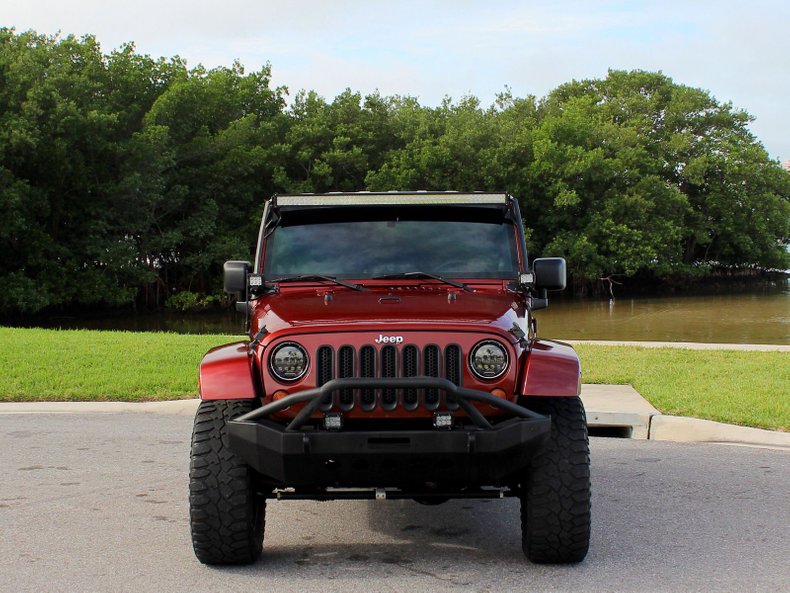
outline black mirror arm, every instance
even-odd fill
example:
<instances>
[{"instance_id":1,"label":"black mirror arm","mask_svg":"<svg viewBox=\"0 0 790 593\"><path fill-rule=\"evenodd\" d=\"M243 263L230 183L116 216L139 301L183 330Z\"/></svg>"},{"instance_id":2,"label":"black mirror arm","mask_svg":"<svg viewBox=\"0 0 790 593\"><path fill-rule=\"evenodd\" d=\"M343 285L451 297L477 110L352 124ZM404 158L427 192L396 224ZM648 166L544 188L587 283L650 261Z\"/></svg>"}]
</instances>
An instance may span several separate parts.
<instances>
[{"instance_id":1,"label":"black mirror arm","mask_svg":"<svg viewBox=\"0 0 790 593\"><path fill-rule=\"evenodd\" d=\"M544 288L538 288L537 290L538 296L533 296L531 300L531 310L533 311L548 308L548 290Z\"/></svg>"}]
</instances>

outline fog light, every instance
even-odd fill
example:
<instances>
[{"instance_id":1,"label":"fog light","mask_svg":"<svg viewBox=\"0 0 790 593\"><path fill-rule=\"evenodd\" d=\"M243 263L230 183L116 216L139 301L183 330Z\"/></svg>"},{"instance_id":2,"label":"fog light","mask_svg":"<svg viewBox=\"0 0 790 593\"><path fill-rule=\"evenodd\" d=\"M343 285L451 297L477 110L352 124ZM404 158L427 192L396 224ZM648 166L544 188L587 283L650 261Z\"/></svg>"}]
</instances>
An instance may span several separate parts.
<instances>
[{"instance_id":1,"label":"fog light","mask_svg":"<svg viewBox=\"0 0 790 593\"><path fill-rule=\"evenodd\" d=\"M324 415L324 429L332 431L340 430L343 425L343 419L341 414L337 413L332 413Z\"/></svg>"},{"instance_id":2,"label":"fog light","mask_svg":"<svg viewBox=\"0 0 790 593\"><path fill-rule=\"evenodd\" d=\"M453 421L452 414L448 412L437 412L434 414L433 423L434 427L440 429L448 429L452 428Z\"/></svg>"}]
</instances>

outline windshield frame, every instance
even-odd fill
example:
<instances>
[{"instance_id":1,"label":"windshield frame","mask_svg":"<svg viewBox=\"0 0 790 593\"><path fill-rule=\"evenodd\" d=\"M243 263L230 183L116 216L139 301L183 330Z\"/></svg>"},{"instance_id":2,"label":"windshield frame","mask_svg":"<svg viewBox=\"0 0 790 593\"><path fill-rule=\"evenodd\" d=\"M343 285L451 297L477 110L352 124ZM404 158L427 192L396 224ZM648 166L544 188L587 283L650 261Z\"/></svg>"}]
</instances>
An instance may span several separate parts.
<instances>
[{"instance_id":1,"label":"windshield frame","mask_svg":"<svg viewBox=\"0 0 790 593\"><path fill-rule=\"evenodd\" d=\"M379 222L395 220L408 221L483 223L509 225L512 229L512 235L507 235L513 270L506 273L462 274L452 272L439 274L449 278L500 282L504 280L511 280L523 271L525 257L523 251L523 233L520 222L516 223L508 206L451 205L431 206L356 206L348 207L333 206L329 207L288 208L279 209L275 227L271 224L267 224L268 229L265 238L259 237L259 257L256 267L260 274L269 275L271 250L281 227L302 226L339 222ZM342 274L330 269L310 273L330 274L340 279L372 280L373 274ZM302 274L277 274L278 277L298 276ZM398 272L429 271L421 270L403 269ZM403 279L402 281L412 282L416 279Z\"/></svg>"}]
</instances>

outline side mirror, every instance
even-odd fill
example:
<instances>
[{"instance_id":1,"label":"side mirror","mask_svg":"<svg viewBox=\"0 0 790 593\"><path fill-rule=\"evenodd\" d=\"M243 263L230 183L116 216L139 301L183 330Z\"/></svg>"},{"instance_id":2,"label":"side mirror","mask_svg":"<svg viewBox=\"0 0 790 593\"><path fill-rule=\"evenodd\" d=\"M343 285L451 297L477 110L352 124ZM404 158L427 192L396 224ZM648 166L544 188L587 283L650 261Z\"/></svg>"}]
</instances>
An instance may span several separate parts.
<instances>
[{"instance_id":1,"label":"side mirror","mask_svg":"<svg viewBox=\"0 0 790 593\"><path fill-rule=\"evenodd\" d=\"M548 308L548 291L556 291L563 290L566 286L566 261L562 258L538 258L533 261L534 285L537 290L538 296L531 298L532 303L531 307L533 311Z\"/></svg>"},{"instance_id":2,"label":"side mirror","mask_svg":"<svg viewBox=\"0 0 790 593\"><path fill-rule=\"evenodd\" d=\"M540 290L557 291L565 289L566 285L566 262L564 258L553 257L555 258L539 258L534 260L533 265L535 287Z\"/></svg>"},{"instance_id":3,"label":"side mirror","mask_svg":"<svg viewBox=\"0 0 790 593\"><path fill-rule=\"evenodd\" d=\"M236 300L240 302L247 300L247 281L248 275L252 266L250 262L245 261L231 260L224 263L224 291L229 294L236 296Z\"/></svg>"}]
</instances>

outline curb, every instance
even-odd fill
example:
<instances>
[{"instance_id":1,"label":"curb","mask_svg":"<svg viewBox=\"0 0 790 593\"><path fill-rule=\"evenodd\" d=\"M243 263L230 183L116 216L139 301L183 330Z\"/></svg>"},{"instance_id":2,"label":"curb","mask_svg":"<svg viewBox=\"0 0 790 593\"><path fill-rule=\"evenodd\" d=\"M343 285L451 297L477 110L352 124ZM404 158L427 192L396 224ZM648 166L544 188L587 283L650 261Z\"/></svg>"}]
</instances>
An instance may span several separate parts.
<instances>
[{"instance_id":1,"label":"curb","mask_svg":"<svg viewBox=\"0 0 790 593\"><path fill-rule=\"evenodd\" d=\"M605 431L612 429L620 429L620 435L629 438L644 440L649 438L650 420L653 415L660 413L630 385L616 385L582 384L581 396L586 412L588 427Z\"/></svg>"},{"instance_id":2,"label":"curb","mask_svg":"<svg viewBox=\"0 0 790 593\"><path fill-rule=\"evenodd\" d=\"M200 399L188 399L154 402L8 402L0 403L0 414L64 414L95 413L142 413L193 416L197 409Z\"/></svg>"},{"instance_id":3,"label":"curb","mask_svg":"<svg viewBox=\"0 0 790 593\"><path fill-rule=\"evenodd\" d=\"M673 348L695 350L726 350L749 351L769 351L790 352L790 345L777 344L744 344L722 343L680 342L641 341L598 340L562 340L573 345L629 346L651 348Z\"/></svg>"},{"instance_id":4,"label":"curb","mask_svg":"<svg viewBox=\"0 0 790 593\"><path fill-rule=\"evenodd\" d=\"M694 418L663 415L658 414L651 418L649 436L650 440L655 440L681 442L698 442L734 444L784 449L790 451L790 433L726 424L713 421Z\"/></svg>"},{"instance_id":5,"label":"curb","mask_svg":"<svg viewBox=\"0 0 790 593\"><path fill-rule=\"evenodd\" d=\"M627 430L629 438L643 440L729 444L772 448L790 451L790 433L727 424L694 418L663 415L650 405L630 386L588 385L584 384L582 397L587 409L588 425L592 428L621 428ZM199 398L169 401L152 402L0 402L0 415L27 414L76 414L95 413L106 414L139 413L193 416L199 404ZM599 396L611 396L612 392L620 392L620 397L626 397L627 405L632 411L601 409L601 401L595 401L596 390Z\"/></svg>"},{"instance_id":6,"label":"curb","mask_svg":"<svg viewBox=\"0 0 790 593\"><path fill-rule=\"evenodd\" d=\"M775 448L790 451L790 433L733 425L695 418L664 415L646 400L631 385L611 385L583 384L581 396L586 410L588 426L593 433L598 432L605 436L623 436L632 439L681 442L718 443ZM613 429L619 433L613 435L609 432Z\"/></svg>"}]
</instances>

